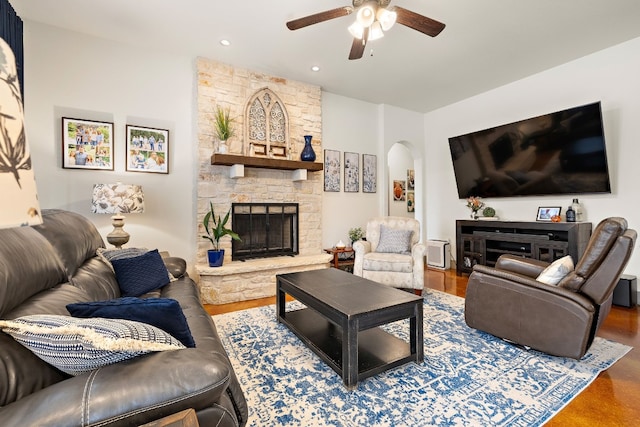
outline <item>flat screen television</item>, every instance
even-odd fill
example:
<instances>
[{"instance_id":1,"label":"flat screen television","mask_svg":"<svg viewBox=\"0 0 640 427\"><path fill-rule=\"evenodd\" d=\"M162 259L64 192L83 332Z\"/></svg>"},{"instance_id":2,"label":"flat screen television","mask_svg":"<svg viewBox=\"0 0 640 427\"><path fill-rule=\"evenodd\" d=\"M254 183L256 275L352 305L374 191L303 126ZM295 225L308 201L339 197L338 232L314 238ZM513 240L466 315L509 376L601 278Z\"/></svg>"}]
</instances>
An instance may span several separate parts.
<instances>
[{"instance_id":1,"label":"flat screen television","mask_svg":"<svg viewBox=\"0 0 640 427\"><path fill-rule=\"evenodd\" d=\"M464 135L448 138L459 197L463 199L472 196L489 198L518 196L611 193L600 101Z\"/></svg>"}]
</instances>

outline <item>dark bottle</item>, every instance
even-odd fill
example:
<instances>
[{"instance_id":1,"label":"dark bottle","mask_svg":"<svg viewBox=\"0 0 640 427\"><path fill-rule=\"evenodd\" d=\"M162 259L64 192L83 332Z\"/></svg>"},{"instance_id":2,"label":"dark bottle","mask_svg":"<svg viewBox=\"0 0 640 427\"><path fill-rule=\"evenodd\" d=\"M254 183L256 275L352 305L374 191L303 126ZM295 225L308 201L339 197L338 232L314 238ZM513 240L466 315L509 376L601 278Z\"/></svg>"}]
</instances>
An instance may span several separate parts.
<instances>
[{"instance_id":1,"label":"dark bottle","mask_svg":"<svg viewBox=\"0 0 640 427\"><path fill-rule=\"evenodd\" d=\"M572 207L570 206L569 206L566 212L566 221L569 222L576 222L576 214Z\"/></svg>"}]
</instances>

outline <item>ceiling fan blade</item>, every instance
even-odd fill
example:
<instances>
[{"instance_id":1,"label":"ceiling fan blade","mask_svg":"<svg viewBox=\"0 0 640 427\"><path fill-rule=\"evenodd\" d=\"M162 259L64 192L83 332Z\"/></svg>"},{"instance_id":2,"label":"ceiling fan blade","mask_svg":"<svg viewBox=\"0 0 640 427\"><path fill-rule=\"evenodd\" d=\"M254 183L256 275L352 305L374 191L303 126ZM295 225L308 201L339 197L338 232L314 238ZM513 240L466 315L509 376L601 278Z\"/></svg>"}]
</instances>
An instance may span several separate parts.
<instances>
[{"instance_id":1,"label":"ceiling fan blade","mask_svg":"<svg viewBox=\"0 0 640 427\"><path fill-rule=\"evenodd\" d=\"M318 13L301 18L290 21L286 23L287 28L291 30L296 30L311 25L351 14L353 12L354 8L350 6L346 6Z\"/></svg>"},{"instance_id":2,"label":"ceiling fan blade","mask_svg":"<svg viewBox=\"0 0 640 427\"><path fill-rule=\"evenodd\" d=\"M369 29L365 27L364 33L362 39L354 37L351 49L349 55L349 60L353 60L362 58L366 46L366 42L368 38Z\"/></svg>"},{"instance_id":3,"label":"ceiling fan blade","mask_svg":"<svg viewBox=\"0 0 640 427\"><path fill-rule=\"evenodd\" d=\"M403 8L395 5L395 10L397 14L396 22L433 37L437 36L445 27L445 24Z\"/></svg>"}]
</instances>

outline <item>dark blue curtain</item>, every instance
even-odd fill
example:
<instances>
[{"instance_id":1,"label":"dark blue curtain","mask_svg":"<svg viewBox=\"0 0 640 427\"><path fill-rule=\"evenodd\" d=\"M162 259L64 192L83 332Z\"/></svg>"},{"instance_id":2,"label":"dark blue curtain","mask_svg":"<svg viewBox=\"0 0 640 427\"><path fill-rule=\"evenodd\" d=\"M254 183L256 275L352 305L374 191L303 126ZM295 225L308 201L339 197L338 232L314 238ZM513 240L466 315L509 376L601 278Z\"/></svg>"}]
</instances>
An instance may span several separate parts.
<instances>
[{"instance_id":1,"label":"dark blue curtain","mask_svg":"<svg viewBox=\"0 0 640 427\"><path fill-rule=\"evenodd\" d=\"M0 37L6 41L13 51L16 59L17 73L19 79L22 96L24 101L24 78L23 69L24 59L23 36L23 22L17 14L8 0L0 0Z\"/></svg>"}]
</instances>

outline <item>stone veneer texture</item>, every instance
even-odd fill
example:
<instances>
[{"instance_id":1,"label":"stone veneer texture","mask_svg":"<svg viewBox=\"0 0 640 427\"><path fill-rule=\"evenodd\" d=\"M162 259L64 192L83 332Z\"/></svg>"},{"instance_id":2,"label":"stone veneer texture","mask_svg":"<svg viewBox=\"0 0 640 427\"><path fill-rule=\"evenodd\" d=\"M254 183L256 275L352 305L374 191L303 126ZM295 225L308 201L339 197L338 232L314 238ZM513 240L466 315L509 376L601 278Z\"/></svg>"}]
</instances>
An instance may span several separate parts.
<instances>
[{"instance_id":1,"label":"stone veneer texture","mask_svg":"<svg viewBox=\"0 0 640 427\"><path fill-rule=\"evenodd\" d=\"M197 59L198 146L199 166L197 189L198 240L198 264L206 264L206 250L211 248L208 241L200 237L204 232L201 222L211 200L217 213L224 215L234 202L290 202L299 203L299 248L300 256L322 254L322 195L323 189L322 172L309 172L307 181L292 181L292 171L245 168L245 177L233 179L229 177L230 166L211 166L211 156L214 150L213 114L217 106L230 109L231 116L235 118L235 136L229 140L229 154L244 155L244 117L249 99L258 91L266 87L276 94L287 109L289 120L289 138L293 145L297 161L304 145L303 135L313 135L313 144L318 162L322 157L321 91L319 87L275 77L206 59ZM231 261L231 243L229 238L224 238L220 245L225 249L225 264Z\"/></svg>"}]
</instances>

